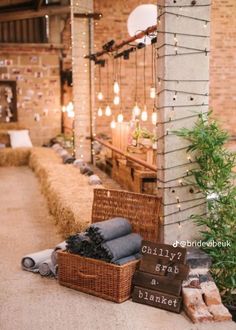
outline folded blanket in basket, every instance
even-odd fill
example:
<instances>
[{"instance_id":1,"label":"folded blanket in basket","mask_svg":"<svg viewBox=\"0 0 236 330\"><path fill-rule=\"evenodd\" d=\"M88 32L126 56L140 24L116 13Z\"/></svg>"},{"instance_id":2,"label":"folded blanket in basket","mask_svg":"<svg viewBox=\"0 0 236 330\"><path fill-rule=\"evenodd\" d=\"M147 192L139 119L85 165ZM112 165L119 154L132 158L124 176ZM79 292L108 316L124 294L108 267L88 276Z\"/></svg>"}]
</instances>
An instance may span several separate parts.
<instances>
[{"instance_id":1,"label":"folded blanket in basket","mask_svg":"<svg viewBox=\"0 0 236 330\"><path fill-rule=\"evenodd\" d=\"M141 258L141 254L139 253L126 257L119 259L114 262L113 263L117 265L121 265L120 266L132 261L137 260Z\"/></svg>"},{"instance_id":2,"label":"folded blanket in basket","mask_svg":"<svg viewBox=\"0 0 236 330\"><path fill-rule=\"evenodd\" d=\"M105 259L111 261L109 262L114 262L122 258L130 256L139 252L141 247L142 237L138 234L133 233L128 235L124 236L108 241L105 242L101 244L101 249L105 255Z\"/></svg>"},{"instance_id":3,"label":"folded blanket in basket","mask_svg":"<svg viewBox=\"0 0 236 330\"><path fill-rule=\"evenodd\" d=\"M67 246L67 250L72 253L77 254L78 254L89 257L93 257L93 254L94 256L96 246L94 242L88 237L86 233L80 233L73 235L69 236L67 240L66 239Z\"/></svg>"},{"instance_id":4,"label":"folded blanket in basket","mask_svg":"<svg viewBox=\"0 0 236 330\"><path fill-rule=\"evenodd\" d=\"M52 262L51 258L49 258L43 262L39 265L39 273L43 276L47 276L54 275L55 277L56 273L56 269Z\"/></svg>"},{"instance_id":5,"label":"folded blanket in basket","mask_svg":"<svg viewBox=\"0 0 236 330\"><path fill-rule=\"evenodd\" d=\"M27 255L22 258L21 263L22 269L33 272L39 272L39 265L49 258L50 258L53 251L53 249L48 249L46 250L45 250Z\"/></svg>"},{"instance_id":6,"label":"folded blanket in basket","mask_svg":"<svg viewBox=\"0 0 236 330\"><path fill-rule=\"evenodd\" d=\"M127 219L119 217L104 221L95 223L90 226L86 231L88 235L96 244L100 244L101 242L113 240L114 239L131 233L132 230L131 225ZM129 253L125 256L130 255Z\"/></svg>"},{"instance_id":7,"label":"folded blanket in basket","mask_svg":"<svg viewBox=\"0 0 236 330\"><path fill-rule=\"evenodd\" d=\"M65 251L66 249L66 241L62 241L64 242L59 243L54 249L51 255L51 260L54 267L56 267L56 266L58 263L57 252L60 250Z\"/></svg>"}]
</instances>

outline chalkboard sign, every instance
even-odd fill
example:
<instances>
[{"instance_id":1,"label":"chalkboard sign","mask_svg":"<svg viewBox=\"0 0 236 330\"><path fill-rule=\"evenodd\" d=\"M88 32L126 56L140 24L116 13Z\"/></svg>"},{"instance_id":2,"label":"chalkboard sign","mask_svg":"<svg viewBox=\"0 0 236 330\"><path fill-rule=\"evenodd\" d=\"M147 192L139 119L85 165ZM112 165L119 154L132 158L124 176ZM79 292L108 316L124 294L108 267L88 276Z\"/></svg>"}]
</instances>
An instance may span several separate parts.
<instances>
[{"instance_id":1,"label":"chalkboard sign","mask_svg":"<svg viewBox=\"0 0 236 330\"><path fill-rule=\"evenodd\" d=\"M187 278L189 271L189 267L185 263L187 250L184 248L174 247L171 245L163 244L159 244L143 240L141 249L142 257L140 264L139 270L136 271L133 279L134 289L132 297L133 301L140 303L149 305L170 311L180 313L182 301L181 292L182 280Z\"/></svg>"}]
</instances>

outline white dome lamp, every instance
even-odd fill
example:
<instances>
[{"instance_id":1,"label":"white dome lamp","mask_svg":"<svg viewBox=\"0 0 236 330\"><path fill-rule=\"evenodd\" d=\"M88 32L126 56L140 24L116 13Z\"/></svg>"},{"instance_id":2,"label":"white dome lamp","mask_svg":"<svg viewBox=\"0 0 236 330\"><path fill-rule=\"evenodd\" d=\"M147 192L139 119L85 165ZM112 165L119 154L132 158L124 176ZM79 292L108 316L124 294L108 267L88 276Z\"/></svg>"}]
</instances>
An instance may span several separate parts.
<instances>
[{"instance_id":1,"label":"white dome lamp","mask_svg":"<svg viewBox=\"0 0 236 330\"><path fill-rule=\"evenodd\" d=\"M157 6L153 4L144 4L136 7L130 14L127 22L128 32L130 36L135 36L138 32L143 31L149 27L157 24ZM137 44L141 42L146 44L151 44L151 38L147 37L143 36L145 37L136 40Z\"/></svg>"}]
</instances>

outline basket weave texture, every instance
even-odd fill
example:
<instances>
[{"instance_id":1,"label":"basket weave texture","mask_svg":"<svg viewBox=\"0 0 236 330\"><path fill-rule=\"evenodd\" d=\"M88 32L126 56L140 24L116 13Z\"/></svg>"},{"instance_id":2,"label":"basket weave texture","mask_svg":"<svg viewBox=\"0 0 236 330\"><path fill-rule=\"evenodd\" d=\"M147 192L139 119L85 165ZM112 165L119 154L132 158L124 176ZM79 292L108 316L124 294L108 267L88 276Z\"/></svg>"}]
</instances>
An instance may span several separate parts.
<instances>
[{"instance_id":1,"label":"basket weave texture","mask_svg":"<svg viewBox=\"0 0 236 330\"><path fill-rule=\"evenodd\" d=\"M132 277L139 262L138 260L130 262L122 266L119 266L98 260L83 257L65 252L59 252L58 264L59 271L58 276L60 284L65 286L109 300L120 303L130 298L131 293ZM98 189L94 189L94 198L92 212L92 223L105 220L118 216L127 218L131 223L133 231L140 234L144 239L158 241L158 232L160 205L160 198L153 196L116 190Z\"/></svg>"}]
</instances>

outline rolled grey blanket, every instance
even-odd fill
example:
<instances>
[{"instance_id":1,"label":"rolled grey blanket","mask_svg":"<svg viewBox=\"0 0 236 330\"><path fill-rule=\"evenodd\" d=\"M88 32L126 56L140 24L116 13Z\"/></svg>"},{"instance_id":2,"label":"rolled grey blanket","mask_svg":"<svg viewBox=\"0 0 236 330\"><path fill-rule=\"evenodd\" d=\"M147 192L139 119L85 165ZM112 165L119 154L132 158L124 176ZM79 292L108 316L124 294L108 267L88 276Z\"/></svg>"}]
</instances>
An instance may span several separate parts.
<instances>
[{"instance_id":1,"label":"rolled grey blanket","mask_svg":"<svg viewBox=\"0 0 236 330\"><path fill-rule=\"evenodd\" d=\"M74 157L68 154L62 157L64 165L65 164L70 164L74 163L75 159Z\"/></svg>"},{"instance_id":2,"label":"rolled grey blanket","mask_svg":"<svg viewBox=\"0 0 236 330\"><path fill-rule=\"evenodd\" d=\"M105 255L105 259L114 262L122 258L130 256L140 252L142 239L140 235L138 234L133 233L128 235L124 236L108 241L105 242L101 244L101 248L103 251Z\"/></svg>"},{"instance_id":3,"label":"rolled grey blanket","mask_svg":"<svg viewBox=\"0 0 236 330\"><path fill-rule=\"evenodd\" d=\"M80 172L81 174L85 174L89 176L93 174L93 172L91 168L90 169L89 165L85 164L86 165L82 165L80 168Z\"/></svg>"},{"instance_id":4,"label":"rolled grey blanket","mask_svg":"<svg viewBox=\"0 0 236 330\"><path fill-rule=\"evenodd\" d=\"M75 254L79 254L88 257L93 257L93 254L94 256L96 246L94 242L88 237L86 233L77 233L79 234L72 235L67 238L66 242L68 251Z\"/></svg>"},{"instance_id":5,"label":"rolled grey blanket","mask_svg":"<svg viewBox=\"0 0 236 330\"><path fill-rule=\"evenodd\" d=\"M41 263L50 258L53 251L53 249L47 249L45 250L27 255L22 258L21 263L22 269L33 272L39 272L39 267Z\"/></svg>"},{"instance_id":6,"label":"rolled grey blanket","mask_svg":"<svg viewBox=\"0 0 236 330\"><path fill-rule=\"evenodd\" d=\"M59 250L65 251L66 249L66 241L64 241L60 243L56 246L51 255L51 260L54 267L56 267L56 266L58 263L58 259L57 254Z\"/></svg>"},{"instance_id":7,"label":"rolled grey blanket","mask_svg":"<svg viewBox=\"0 0 236 330\"><path fill-rule=\"evenodd\" d=\"M88 180L88 183L91 185L101 185L102 183L101 179L96 175L94 174L95 175L91 175Z\"/></svg>"},{"instance_id":8,"label":"rolled grey blanket","mask_svg":"<svg viewBox=\"0 0 236 330\"><path fill-rule=\"evenodd\" d=\"M56 151L63 148L61 146L59 143L56 143L52 145L52 149Z\"/></svg>"},{"instance_id":9,"label":"rolled grey blanket","mask_svg":"<svg viewBox=\"0 0 236 330\"><path fill-rule=\"evenodd\" d=\"M82 167L86 165L87 164L83 161L85 160L80 159L76 159L73 163L74 166L80 169Z\"/></svg>"},{"instance_id":10,"label":"rolled grey blanket","mask_svg":"<svg viewBox=\"0 0 236 330\"><path fill-rule=\"evenodd\" d=\"M67 156L69 155L68 151L62 148L63 149L59 149L57 153L58 153L58 155L62 157Z\"/></svg>"},{"instance_id":11,"label":"rolled grey blanket","mask_svg":"<svg viewBox=\"0 0 236 330\"><path fill-rule=\"evenodd\" d=\"M119 259L114 262L113 263L117 265L121 265L120 266L132 261L137 260L141 258L141 254L139 253L126 257Z\"/></svg>"},{"instance_id":12,"label":"rolled grey blanket","mask_svg":"<svg viewBox=\"0 0 236 330\"><path fill-rule=\"evenodd\" d=\"M40 275L45 276L53 276L51 275L55 276L56 274L56 270L53 264L52 263L51 258L48 258L48 259L44 261L44 262L39 265L39 271Z\"/></svg>"},{"instance_id":13,"label":"rolled grey blanket","mask_svg":"<svg viewBox=\"0 0 236 330\"><path fill-rule=\"evenodd\" d=\"M132 232L132 228L130 223L127 219L119 217L117 217L104 221L95 223L90 226L86 231L87 232L89 237L97 244L99 244L105 241L109 241L114 239L131 233ZM131 254L133 253L131 253L126 255L126 256Z\"/></svg>"}]
</instances>

